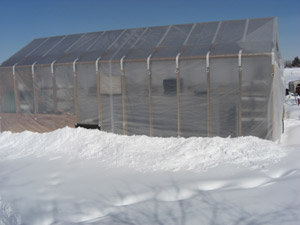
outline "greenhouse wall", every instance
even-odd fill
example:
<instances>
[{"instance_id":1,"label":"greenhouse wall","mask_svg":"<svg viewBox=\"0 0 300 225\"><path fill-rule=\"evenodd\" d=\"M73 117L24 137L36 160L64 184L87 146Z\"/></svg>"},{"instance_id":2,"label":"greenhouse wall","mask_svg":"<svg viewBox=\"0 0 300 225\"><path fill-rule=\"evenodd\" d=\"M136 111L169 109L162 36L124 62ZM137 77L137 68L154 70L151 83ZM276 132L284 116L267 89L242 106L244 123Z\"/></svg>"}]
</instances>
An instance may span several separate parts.
<instances>
[{"instance_id":1,"label":"greenhouse wall","mask_svg":"<svg viewBox=\"0 0 300 225\"><path fill-rule=\"evenodd\" d=\"M283 99L284 93L281 62L277 39L277 22L275 18L256 19L179 25L109 31L53 37L34 40L0 66L0 97L1 131L8 130L15 132L26 130L41 132L53 130L67 125L73 127L77 123L100 124L103 131L129 135L145 135L163 137L176 136L187 137L195 136L208 137L216 136L225 137L233 137L251 135L267 139L276 140L280 139L282 129Z\"/></svg>"}]
</instances>

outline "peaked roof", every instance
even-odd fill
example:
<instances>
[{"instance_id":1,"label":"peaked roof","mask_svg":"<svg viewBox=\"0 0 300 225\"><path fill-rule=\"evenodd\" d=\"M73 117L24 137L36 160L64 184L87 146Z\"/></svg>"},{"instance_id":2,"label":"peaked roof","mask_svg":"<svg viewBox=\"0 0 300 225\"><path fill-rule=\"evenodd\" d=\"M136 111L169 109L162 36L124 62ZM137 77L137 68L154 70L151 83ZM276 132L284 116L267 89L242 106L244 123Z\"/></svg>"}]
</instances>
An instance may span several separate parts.
<instances>
[{"instance_id":1,"label":"peaked roof","mask_svg":"<svg viewBox=\"0 0 300 225\"><path fill-rule=\"evenodd\" d=\"M259 18L255 19L236 20L188 24L128 29L120 30L104 31L51 37L35 39L7 60L0 66L27 65L31 65L36 62L38 64L50 64L54 61L57 63L68 63L72 62L78 58L78 62L96 61L101 56L101 61L118 60L125 56L125 60L146 60L151 53L153 58L166 58L175 57L179 53L183 56L205 56L209 50L211 55L220 55L237 54L241 48L244 53L270 53L277 43L277 18Z\"/></svg>"}]
</instances>

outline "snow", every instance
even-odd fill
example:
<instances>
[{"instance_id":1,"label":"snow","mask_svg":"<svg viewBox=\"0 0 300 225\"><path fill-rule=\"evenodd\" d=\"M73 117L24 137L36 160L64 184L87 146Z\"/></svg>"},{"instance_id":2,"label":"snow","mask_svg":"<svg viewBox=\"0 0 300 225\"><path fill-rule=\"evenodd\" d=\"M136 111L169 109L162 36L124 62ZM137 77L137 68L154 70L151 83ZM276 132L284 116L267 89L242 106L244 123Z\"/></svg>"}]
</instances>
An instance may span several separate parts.
<instances>
[{"instance_id":1,"label":"snow","mask_svg":"<svg viewBox=\"0 0 300 225\"><path fill-rule=\"evenodd\" d=\"M300 74L299 72L300 68L285 68L284 71L284 75L286 88L288 88L288 84L290 81L299 80L300 80Z\"/></svg>"},{"instance_id":2,"label":"snow","mask_svg":"<svg viewBox=\"0 0 300 225\"><path fill-rule=\"evenodd\" d=\"M143 136L125 136L102 132L97 130L89 130L82 128L74 129L66 127L50 133L39 134L26 131L18 134L13 134L10 132L3 132L0 137L0 143L6 143L0 146L0 159L4 160L9 159L11 160L26 157L47 157L50 159L55 159L65 156L70 158L87 159L95 159L109 167L127 167L142 172L165 171L181 171L186 170L196 172L200 172L217 166L221 163L230 163L252 168L263 168L272 163L279 161L286 153L284 149L272 142L253 137L225 138L216 137L212 138L199 138L195 137L187 138L162 138Z\"/></svg>"},{"instance_id":3,"label":"snow","mask_svg":"<svg viewBox=\"0 0 300 225\"><path fill-rule=\"evenodd\" d=\"M92 130L65 128L53 132L40 134L27 131L15 134L4 132L0 134L0 225L101 224L134 224L138 225L169 224L286 224L299 224L300 218L300 150L300 107L296 105L293 97L286 96L286 107L285 131L280 142L276 143L254 137L224 138L152 138L145 136L125 136ZM284 76L288 79L299 79L300 69L287 69Z\"/></svg>"}]
</instances>

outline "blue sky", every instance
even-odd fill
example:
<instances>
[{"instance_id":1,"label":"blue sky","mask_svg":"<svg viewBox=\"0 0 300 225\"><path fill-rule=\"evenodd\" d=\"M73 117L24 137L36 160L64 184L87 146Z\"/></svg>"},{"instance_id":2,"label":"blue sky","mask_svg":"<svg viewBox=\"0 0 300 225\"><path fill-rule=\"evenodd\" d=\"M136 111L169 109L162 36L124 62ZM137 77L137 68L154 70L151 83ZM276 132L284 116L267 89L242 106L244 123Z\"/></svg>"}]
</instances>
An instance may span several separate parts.
<instances>
[{"instance_id":1,"label":"blue sky","mask_svg":"<svg viewBox=\"0 0 300 225\"><path fill-rule=\"evenodd\" d=\"M52 0L0 0L0 63L4 61L27 44L33 39L43 37L75 33L79 33L126 28L188 23L249 18L278 16L279 30L279 44L284 60L292 59L296 56L300 56L300 0L289 0L285 1L273 0L251 0L245 1L233 0L213 1L209 0L205 1L199 0L148 0L146 1L140 0Z\"/></svg>"}]
</instances>

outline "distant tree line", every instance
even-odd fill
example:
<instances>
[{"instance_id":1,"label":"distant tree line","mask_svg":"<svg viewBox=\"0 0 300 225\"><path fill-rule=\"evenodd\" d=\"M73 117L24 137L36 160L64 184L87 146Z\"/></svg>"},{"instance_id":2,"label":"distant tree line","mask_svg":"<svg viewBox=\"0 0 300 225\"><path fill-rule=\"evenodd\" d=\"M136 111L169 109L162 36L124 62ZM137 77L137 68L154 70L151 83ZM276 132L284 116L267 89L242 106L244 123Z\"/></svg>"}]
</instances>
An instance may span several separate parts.
<instances>
[{"instance_id":1,"label":"distant tree line","mask_svg":"<svg viewBox=\"0 0 300 225\"><path fill-rule=\"evenodd\" d=\"M298 56L296 57L295 57L293 61L289 60L285 61L285 68L298 67L300 67L300 60Z\"/></svg>"}]
</instances>

